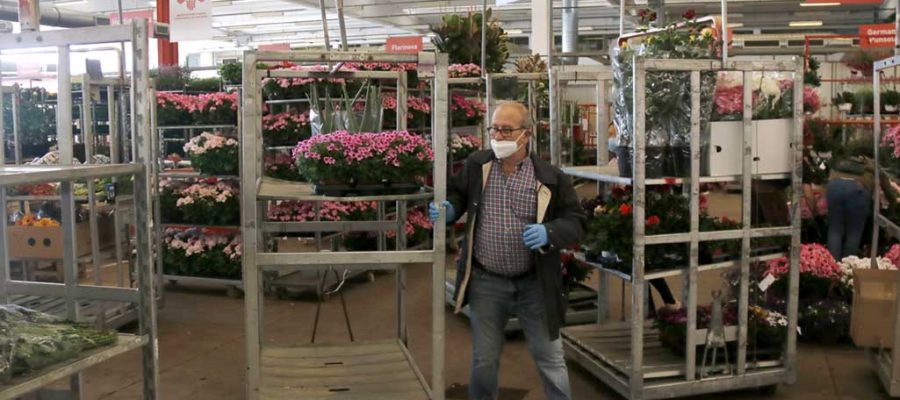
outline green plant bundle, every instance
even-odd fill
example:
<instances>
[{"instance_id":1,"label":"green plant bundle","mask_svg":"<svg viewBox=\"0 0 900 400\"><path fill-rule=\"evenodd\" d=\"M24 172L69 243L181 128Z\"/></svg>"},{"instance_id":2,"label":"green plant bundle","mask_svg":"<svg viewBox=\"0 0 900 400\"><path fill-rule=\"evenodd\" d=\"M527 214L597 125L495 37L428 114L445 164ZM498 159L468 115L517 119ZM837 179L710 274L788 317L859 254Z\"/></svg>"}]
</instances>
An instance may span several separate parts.
<instances>
[{"instance_id":1,"label":"green plant bundle","mask_svg":"<svg viewBox=\"0 0 900 400\"><path fill-rule=\"evenodd\" d=\"M804 85L815 87L821 87L821 78L818 72L821 64L819 61L814 58L808 58L807 69L804 75Z\"/></svg>"},{"instance_id":2,"label":"green plant bundle","mask_svg":"<svg viewBox=\"0 0 900 400\"><path fill-rule=\"evenodd\" d=\"M117 338L116 331L103 331L94 329L84 324L67 322L58 318L19 306L11 305L0 306L0 379L5 381L15 376L37 370L76 357L82 352L99 347L115 344Z\"/></svg>"},{"instance_id":3,"label":"green plant bundle","mask_svg":"<svg viewBox=\"0 0 900 400\"><path fill-rule=\"evenodd\" d=\"M52 99L50 95L44 88L23 88L16 91L19 103L18 114L19 140L22 145L51 145L56 134L56 106L47 101ZM12 140L14 119L11 99L4 99L3 105L4 119L4 130L7 136L6 140Z\"/></svg>"},{"instance_id":4,"label":"green plant bundle","mask_svg":"<svg viewBox=\"0 0 900 400\"><path fill-rule=\"evenodd\" d=\"M193 79L189 80L187 84L185 89L190 92L194 93L198 93L217 92L222 90L222 79L217 77L211 77L213 78Z\"/></svg>"},{"instance_id":5,"label":"green plant bundle","mask_svg":"<svg viewBox=\"0 0 900 400\"><path fill-rule=\"evenodd\" d=\"M882 106L900 106L900 92L893 90L887 90L881 93L881 102Z\"/></svg>"},{"instance_id":6,"label":"green plant bundle","mask_svg":"<svg viewBox=\"0 0 900 400\"><path fill-rule=\"evenodd\" d=\"M176 65L174 66L162 66L155 70L151 71L151 78L153 78L155 82L155 89L158 91L183 91L190 81L190 69Z\"/></svg>"},{"instance_id":7,"label":"green plant bundle","mask_svg":"<svg viewBox=\"0 0 900 400\"><path fill-rule=\"evenodd\" d=\"M226 62L219 66L218 72L225 84L234 85L238 85L242 84L242 64L235 62Z\"/></svg>"},{"instance_id":8,"label":"green plant bundle","mask_svg":"<svg viewBox=\"0 0 900 400\"><path fill-rule=\"evenodd\" d=\"M432 40L433 43L438 50L448 54L451 64L472 64L481 65L482 21L482 14L470 12L467 16L455 15L443 15L441 26L431 28L436 35ZM488 9L485 14L487 19L486 44L486 55L487 59L484 65L486 72L501 72L509 56L508 37L501 27L499 20L492 18L492 10Z\"/></svg>"}]
</instances>

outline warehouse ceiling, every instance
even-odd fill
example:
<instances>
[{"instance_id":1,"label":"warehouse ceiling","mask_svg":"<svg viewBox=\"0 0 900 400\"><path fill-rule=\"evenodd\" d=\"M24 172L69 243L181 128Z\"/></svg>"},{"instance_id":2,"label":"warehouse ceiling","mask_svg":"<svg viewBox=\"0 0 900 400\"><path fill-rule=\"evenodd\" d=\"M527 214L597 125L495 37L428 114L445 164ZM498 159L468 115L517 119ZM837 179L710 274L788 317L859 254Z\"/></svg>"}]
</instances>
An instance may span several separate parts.
<instances>
[{"instance_id":1,"label":"warehouse ceiling","mask_svg":"<svg viewBox=\"0 0 900 400\"><path fill-rule=\"evenodd\" d=\"M217 39L239 44L290 43L297 47L322 45L322 24L319 0L212 0L214 5L214 25L220 33ZM802 6L800 0L728 0L729 19L737 33L773 34L784 33L856 33L860 24L877 22L888 15L894 0L889 0L880 5L856 5ZM482 0L344 0L348 39L351 44L381 44L388 36L429 33L429 27L439 23L442 15L481 10ZM613 37L619 32L619 0L578 0L579 34L588 37ZM504 5L496 6L497 0L487 0L513 39L520 37L522 42L531 33L531 2L526 0L501 1ZM720 2L716 0L665 0L667 14L677 16L690 7L701 15L719 13ZM109 13L117 10L117 0L57 0L43 2L79 11ZM335 0L324 0L328 9L328 24L332 43L337 44L339 37ZM155 0L121 0L124 10L155 8ZM625 0L629 15L646 6L647 0ZM554 1L556 31L560 30L561 1ZM628 29L633 25L630 16L625 24ZM792 22L807 26L791 27Z\"/></svg>"}]
</instances>

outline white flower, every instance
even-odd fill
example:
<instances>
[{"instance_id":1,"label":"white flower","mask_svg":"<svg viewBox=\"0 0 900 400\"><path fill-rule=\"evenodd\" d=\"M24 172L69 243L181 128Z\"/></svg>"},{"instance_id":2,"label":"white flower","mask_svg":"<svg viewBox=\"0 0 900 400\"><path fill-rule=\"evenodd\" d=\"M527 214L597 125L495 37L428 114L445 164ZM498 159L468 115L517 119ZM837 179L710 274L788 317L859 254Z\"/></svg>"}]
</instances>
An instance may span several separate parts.
<instances>
[{"instance_id":1,"label":"white flower","mask_svg":"<svg viewBox=\"0 0 900 400\"><path fill-rule=\"evenodd\" d=\"M763 77L761 85L761 92L767 96L774 97L776 100L781 97L782 92L778 80L771 77Z\"/></svg>"}]
</instances>

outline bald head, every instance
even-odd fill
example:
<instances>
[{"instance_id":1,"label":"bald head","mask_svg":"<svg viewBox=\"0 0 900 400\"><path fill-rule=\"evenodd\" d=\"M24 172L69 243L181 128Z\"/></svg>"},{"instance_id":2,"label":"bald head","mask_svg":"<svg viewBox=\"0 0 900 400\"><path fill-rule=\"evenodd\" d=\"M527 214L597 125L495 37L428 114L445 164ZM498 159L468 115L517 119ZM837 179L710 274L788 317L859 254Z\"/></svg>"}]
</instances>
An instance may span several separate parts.
<instances>
[{"instance_id":1,"label":"bald head","mask_svg":"<svg viewBox=\"0 0 900 400\"><path fill-rule=\"evenodd\" d=\"M529 110L526 106L519 102L511 101L504 101L497 106L492 117L492 124L497 127L514 128L524 128L528 130L529 136L531 132L532 123Z\"/></svg>"}]
</instances>

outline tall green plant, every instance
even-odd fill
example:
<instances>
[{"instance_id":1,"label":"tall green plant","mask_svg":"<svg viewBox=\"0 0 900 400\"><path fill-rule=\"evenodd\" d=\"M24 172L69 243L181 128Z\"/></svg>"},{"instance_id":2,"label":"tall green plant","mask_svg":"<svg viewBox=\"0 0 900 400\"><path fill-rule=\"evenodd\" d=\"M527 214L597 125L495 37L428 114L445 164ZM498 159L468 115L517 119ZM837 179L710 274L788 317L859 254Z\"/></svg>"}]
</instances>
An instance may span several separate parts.
<instances>
[{"instance_id":1,"label":"tall green plant","mask_svg":"<svg viewBox=\"0 0 900 400\"><path fill-rule=\"evenodd\" d=\"M453 15L445 15L440 26L432 29L436 36L431 40L438 50L448 54L451 63L462 64L481 64L482 22L482 14L470 12L467 16ZM486 54L485 71L490 72L500 72L509 56L508 45L508 38L499 21L492 17L492 10L488 9L485 14L487 19L486 44Z\"/></svg>"},{"instance_id":2,"label":"tall green plant","mask_svg":"<svg viewBox=\"0 0 900 400\"><path fill-rule=\"evenodd\" d=\"M376 132L381 130L382 102L380 88L367 82L351 97L346 85L341 85L342 96L332 97L327 86L311 85L308 97L312 110L316 113L310 117L314 133L324 134L342 130L356 133L363 132ZM361 103L363 107L353 107Z\"/></svg>"},{"instance_id":3,"label":"tall green plant","mask_svg":"<svg viewBox=\"0 0 900 400\"><path fill-rule=\"evenodd\" d=\"M242 64L235 62L227 62L220 65L218 70L221 77L226 84L239 85L242 83Z\"/></svg>"},{"instance_id":4,"label":"tall green plant","mask_svg":"<svg viewBox=\"0 0 900 400\"><path fill-rule=\"evenodd\" d=\"M20 142L24 145L45 145L51 142L51 137L55 137L56 131L56 123L55 106L48 103L49 95L44 88L22 88L17 93L19 101L18 116ZM4 129L8 138L12 141L13 131L13 116L11 99L5 99L3 104L4 120Z\"/></svg>"}]
</instances>

